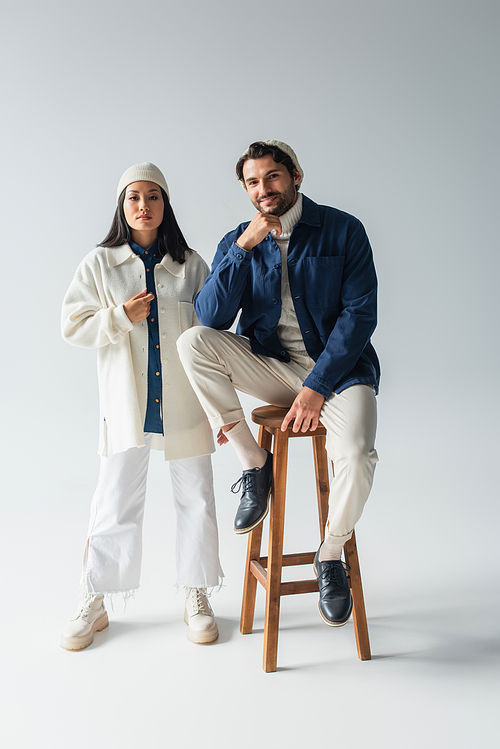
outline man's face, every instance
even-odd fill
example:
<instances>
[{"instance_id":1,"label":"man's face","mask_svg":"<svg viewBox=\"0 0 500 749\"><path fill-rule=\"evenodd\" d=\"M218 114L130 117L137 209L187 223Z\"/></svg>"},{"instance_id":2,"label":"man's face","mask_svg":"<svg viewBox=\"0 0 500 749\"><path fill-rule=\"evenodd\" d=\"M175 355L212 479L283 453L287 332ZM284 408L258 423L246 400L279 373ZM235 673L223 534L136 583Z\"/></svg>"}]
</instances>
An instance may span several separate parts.
<instances>
[{"instance_id":1,"label":"man's face","mask_svg":"<svg viewBox=\"0 0 500 749\"><path fill-rule=\"evenodd\" d=\"M300 182L300 175L295 170L293 179L287 169L281 164L275 162L270 154L259 159L248 159L243 166L243 176L247 192L255 208L262 213L280 216L290 209L297 199L296 185Z\"/></svg>"}]
</instances>

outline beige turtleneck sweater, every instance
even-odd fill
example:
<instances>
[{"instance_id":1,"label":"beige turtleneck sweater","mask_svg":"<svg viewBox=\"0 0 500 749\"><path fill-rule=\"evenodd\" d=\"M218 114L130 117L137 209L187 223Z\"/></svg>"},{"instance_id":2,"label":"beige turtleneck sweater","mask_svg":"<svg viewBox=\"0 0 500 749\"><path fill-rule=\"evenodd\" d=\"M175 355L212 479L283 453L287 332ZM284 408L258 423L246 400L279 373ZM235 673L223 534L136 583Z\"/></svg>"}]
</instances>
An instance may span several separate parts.
<instances>
[{"instance_id":1,"label":"beige turtleneck sweater","mask_svg":"<svg viewBox=\"0 0 500 749\"><path fill-rule=\"evenodd\" d=\"M315 363L309 356L306 350L295 311L289 283L287 258L289 241L294 227L302 216L302 194L299 193L296 202L286 213L279 217L282 229L281 237L276 236L274 231L271 232L281 252L281 293L282 309L277 331L280 341L293 359L299 360L302 365L309 369L313 367Z\"/></svg>"}]
</instances>

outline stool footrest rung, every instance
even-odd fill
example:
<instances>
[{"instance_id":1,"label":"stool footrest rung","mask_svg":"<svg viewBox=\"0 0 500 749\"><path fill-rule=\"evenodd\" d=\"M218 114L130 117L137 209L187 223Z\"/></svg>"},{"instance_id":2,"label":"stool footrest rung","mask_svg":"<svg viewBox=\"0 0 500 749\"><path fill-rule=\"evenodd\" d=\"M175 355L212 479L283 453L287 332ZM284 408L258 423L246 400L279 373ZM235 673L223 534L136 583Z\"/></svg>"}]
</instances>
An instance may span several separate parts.
<instances>
[{"instance_id":1,"label":"stool footrest rung","mask_svg":"<svg viewBox=\"0 0 500 749\"><path fill-rule=\"evenodd\" d=\"M313 564L316 552L303 552L305 553L283 554L282 559L282 566L298 566L306 564ZM268 568L268 556L264 557L260 557L258 561L262 567Z\"/></svg>"},{"instance_id":2,"label":"stool footrest rung","mask_svg":"<svg viewBox=\"0 0 500 749\"><path fill-rule=\"evenodd\" d=\"M249 570L257 580L267 591L267 570L258 562L253 559L250 563Z\"/></svg>"},{"instance_id":3,"label":"stool footrest rung","mask_svg":"<svg viewBox=\"0 0 500 749\"><path fill-rule=\"evenodd\" d=\"M316 579L310 580L303 580L280 582L280 596L314 592L318 592L318 584ZM253 559L250 563L250 572L267 591L268 580L267 571L261 563ZM291 557L295 557L300 555L288 555Z\"/></svg>"},{"instance_id":4,"label":"stool footrest rung","mask_svg":"<svg viewBox=\"0 0 500 749\"><path fill-rule=\"evenodd\" d=\"M307 593L318 592L318 584L316 579L311 580L305 580L282 582L280 586L280 596Z\"/></svg>"}]
</instances>

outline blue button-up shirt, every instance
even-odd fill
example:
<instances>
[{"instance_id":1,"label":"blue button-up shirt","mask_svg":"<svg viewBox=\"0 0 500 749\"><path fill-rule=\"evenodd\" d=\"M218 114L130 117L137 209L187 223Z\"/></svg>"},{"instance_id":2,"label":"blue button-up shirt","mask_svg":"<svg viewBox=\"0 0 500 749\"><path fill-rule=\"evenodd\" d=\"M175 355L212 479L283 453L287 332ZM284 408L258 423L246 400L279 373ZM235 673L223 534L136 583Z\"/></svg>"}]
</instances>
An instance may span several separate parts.
<instances>
[{"instance_id":1,"label":"blue button-up shirt","mask_svg":"<svg viewBox=\"0 0 500 749\"><path fill-rule=\"evenodd\" d=\"M145 249L130 241L130 247L144 262L147 292L155 294L151 303L149 315L147 319L148 329L148 384L147 407L144 428L145 432L163 434L162 411L162 380L158 318L158 309L154 275L155 265L160 262L162 258L158 251L157 242Z\"/></svg>"},{"instance_id":2,"label":"blue button-up shirt","mask_svg":"<svg viewBox=\"0 0 500 749\"><path fill-rule=\"evenodd\" d=\"M334 208L318 205L303 195L303 213L292 233L288 248L288 271L290 288L297 317L307 351L316 364L303 384L326 397L333 391L338 393L354 384L372 385L378 390L380 371L378 359L370 339L376 326L377 312L377 282L370 244L363 226L355 217ZM196 314L203 325L223 330L229 329L241 308L237 332L249 338L253 352L287 362L291 358L279 340L277 329L281 311L281 256L278 246L270 233L250 252L245 252L234 243L248 225L247 221L225 236L219 244L209 276L194 302Z\"/></svg>"}]
</instances>

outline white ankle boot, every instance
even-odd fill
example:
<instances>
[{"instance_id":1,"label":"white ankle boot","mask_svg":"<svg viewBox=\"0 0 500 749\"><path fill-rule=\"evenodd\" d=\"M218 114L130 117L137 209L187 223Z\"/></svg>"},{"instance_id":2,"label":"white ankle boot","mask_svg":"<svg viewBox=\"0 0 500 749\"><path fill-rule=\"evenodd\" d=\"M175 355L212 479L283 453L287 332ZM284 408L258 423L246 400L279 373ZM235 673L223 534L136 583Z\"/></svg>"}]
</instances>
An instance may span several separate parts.
<instances>
[{"instance_id":1,"label":"white ankle boot","mask_svg":"<svg viewBox=\"0 0 500 749\"><path fill-rule=\"evenodd\" d=\"M207 644L216 641L218 637L218 627L204 588L195 588L185 587L186 599L184 616L184 620L188 627L187 636L190 641L197 644Z\"/></svg>"},{"instance_id":2,"label":"white ankle boot","mask_svg":"<svg viewBox=\"0 0 500 749\"><path fill-rule=\"evenodd\" d=\"M61 638L60 644L62 648L74 651L84 649L93 643L94 638L94 634L106 628L109 624L108 617L103 600L104 596L101 594L88 594L82 600L80 607L75 615L68 623L64 629Z\"/></svg>"}]
</instances>

